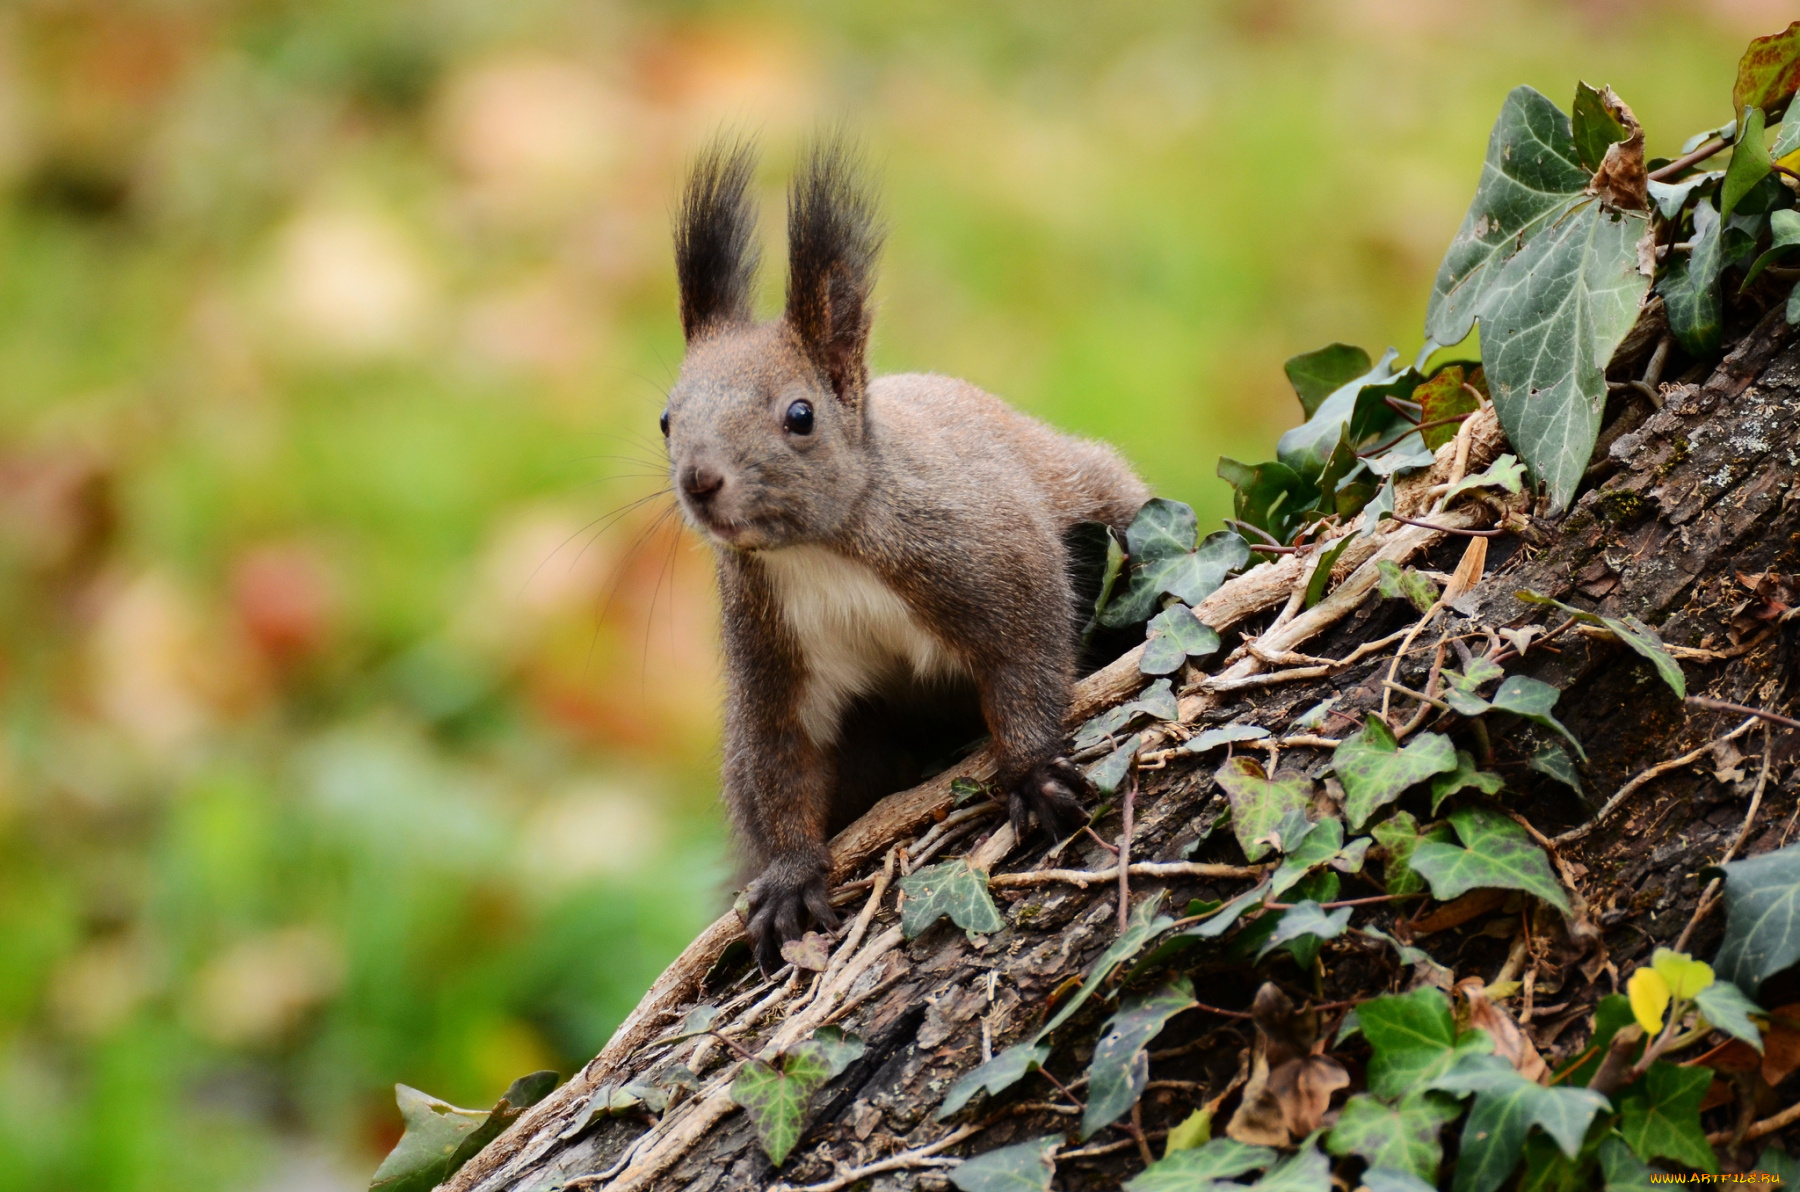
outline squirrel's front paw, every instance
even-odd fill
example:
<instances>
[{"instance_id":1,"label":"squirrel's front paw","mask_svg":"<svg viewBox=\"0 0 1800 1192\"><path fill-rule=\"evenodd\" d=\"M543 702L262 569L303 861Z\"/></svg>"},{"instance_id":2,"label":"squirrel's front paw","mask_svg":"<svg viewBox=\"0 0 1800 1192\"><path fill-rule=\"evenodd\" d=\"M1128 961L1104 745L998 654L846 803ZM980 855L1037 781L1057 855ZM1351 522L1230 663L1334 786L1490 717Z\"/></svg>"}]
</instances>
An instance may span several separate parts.
<instances>
[{"instance_id":1,"label":"squirrel's front paw","mask_svg":"<svg viewBox=\"0 0 1800 1192\"><path fill-rule=\"evenodd\" d=\"M1088 820L1080 800L1090 789L1086 779L1074 765L1062 757L1039 764L1007 791L1007 807L1016 837L1022 841L1027 838L1031 819L1035 817L1039 827L1055 841L1080 829Z\"/></svg>"},{"instance_id":2,"label":"squirrel's front paw","mask_svg":"<svg viewBox=\"0 0 1800 1192\"><path fill-rule=\"evenodd\" d=\"M756 960L766 976L782 967L781 944L801 936L809 920L824 931L836 930L841 920L830 904L826 866L810 858L792 858L773 861L747 891L747 931Z\"/></svg>"}]
</instances>

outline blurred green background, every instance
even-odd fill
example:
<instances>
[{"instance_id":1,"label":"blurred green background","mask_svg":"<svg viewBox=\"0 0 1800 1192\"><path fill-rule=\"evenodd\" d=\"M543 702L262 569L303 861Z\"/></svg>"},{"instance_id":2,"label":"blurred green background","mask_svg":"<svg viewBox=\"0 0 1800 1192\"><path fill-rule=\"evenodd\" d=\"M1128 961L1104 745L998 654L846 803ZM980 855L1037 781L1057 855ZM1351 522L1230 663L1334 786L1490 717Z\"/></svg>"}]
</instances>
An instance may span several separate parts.
<instances>
[{"instance_id":1,"label":"blurred green background","mask_svg":"<svg viewBox=\"0 0 1800 1192\"><path fill-rule=\"evenodd\" d=\"M1649 128L1653 155L1728 117L1731 70L1747 38L1786 23L1788 4L1362 0L674 3L538 0L12 0L0 7L0 1078L0 1189L328 1191L359 1187L398 1131L394 1081L481 1106L524 1070L580 1065L693 932L722 907L731 871L716 799L717 663L708 559L659 515L656 417L679 356L666 223L683 161L721 125L761 134L773 262L784 170L801 136L841 118L860 131L881 169L891 227L876 334L878 367L958 373L1062 425L1118 442L1160 491L1222 516L1219 453L1262 459L1298 413L1279 363L1334 338L1414 352L1430 278L1472 192L1489 124L1509 86L1529 81L1565 104L1578 77L1617 86Z\"/></svg>"}]
</instances>

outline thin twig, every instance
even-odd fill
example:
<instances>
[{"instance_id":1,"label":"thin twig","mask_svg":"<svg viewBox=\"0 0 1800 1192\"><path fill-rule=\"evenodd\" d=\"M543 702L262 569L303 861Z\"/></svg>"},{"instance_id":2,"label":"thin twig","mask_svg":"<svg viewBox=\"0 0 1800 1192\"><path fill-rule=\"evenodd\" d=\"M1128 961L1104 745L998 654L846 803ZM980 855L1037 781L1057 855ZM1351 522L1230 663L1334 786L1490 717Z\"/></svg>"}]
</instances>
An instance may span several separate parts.
<instances>
[{"instance_id":1,"label":"thin twig","mask_svg":"<svg viewBox=\"0 0 1800 1192\"><path fill-rule=\"evenodd\" d=\"M1119 891L1117 913L1119 931L1122 935L1129 929L1129 906L1130 898L1129 877L1131 865L1130 855L1134 824L1134 808L1138 782L1135 773L1130 778L1122 803L1122 830L1117 851L1118 861L1117 866Z\"/></svg>"},{"instance_id":2,"label":"thin twig","mask_svg":"<svg viewBox=\"0 0 1800 1192\"><path fill-rule=\"evenodd\" d=\"M1428 626L1442 608L1441 599L1435 603L1408 629L1400 647L1390 665L1385 681L1390 683L1397 680L1400 664L1409 651L1418 634ZM1388 715L1390 702L1390 691L1384 689L1380 716L1385 723Z\"/></svg>"},{"instance_id":3,"label":"thin twig","mask_svg":"<svg viewBox=\"0 0 1800 1192\"><path fill-rule=\"evenodd\" d=\"M1688 168L1711 157L1726 148L1731 142L1715 137L1692 152L1649 173L1647 177L1652 181L1663 182L1678 175Z\"/></svg>"},{"instance_id":4,"label":"thin twig","mask_svg":"<svg viewBox=\"0 0 1800 1192\"><path fill-rule=\"evenodd\" d=\"M1745 1133L1742 1141L1751 1141L1776 1132L1800 1119L1800 1101L1770 1117L1754 1123ZM1721 1145L1732 1141L1734 1131L1727 1129L1707 1135L1707 1141L1713 1145Z\"/></svg>"},{"instance_id":5,"label":"thin twig","mask_svg":"<svg viewBox=\"0 0 1800 1192\"><path fill-rule=\"evenodd\" d=\"M1511 532L1503 528L1499 528L1483 530L1479 529L1447 527L1405 517L1396 513L1390 515L1395 521L1441 533L1469 537L1494 538L1504 536Z\"/></svg>"},{"instance_id":6,"label":"thin twig","mask_svg":"<svg viewBox=\"0 0 1800 1192\"><path fill-rule=\"evenodd\" d=\"M1747 841L1753 829L1757 813L1771 772L1773 728L1765 728L1761 771L1740 830L1717 864L1722 867L1733 859ZM1674 946L1675 952L1684 952L1689 938L1697 926L1714 907L1721 883L1720 877L1714 877L1703 891L1693 913Z\"/></svg>"},{"instance_id":7,"label":"thin twig","mask_svg":"<svg viewBox=\"0 0 1800 1192\"><path fill-rule=\"evenodd\" d=\"M1777 724L1792 728L1800 728L1800 721L1768 711L1736 703L1699 696L1687 696L1686 703L1713 710L1730 711L1752 716Z\"/></svg>"},{"instance_id":8,"label":"thin twig","mask_svg":"<svg viewBox=\"0 0 1800 1192\"><path fill-rule=\"evenodd\" d=\"M1402 441L1410 434L1427 429L1450 424L1459 424L1471 416L1471 412L1414 424L1399 436L1389 441L1356 453L1356 458L1363 459L1375 456Z\"/></svg>"},{"instance_id":9,"label":"thin twig","mask_svg":"<svg viewBox=\"0 0 1800 1192\"><path fill-rule=\"evenodd\" d=\"M1154 878L1186 877L1252 879L1262 876L1262 867L1192 862L1136 862L1129 866L1130 876ZM1118 877L1117 865L1104 870L1043 869L1012 874L995 874L988 881L993 888L1022 887L1060 883L1077 885L1084 888L1090 884L1116 881Z\"/></svg>"},{"instance_id":10,"label":"thin twig","mask_svg":"<svg viewBox=\"0 0 1800 1192\"><path fill-rule=\"evenodd\" d=\"M1445 712L1452 711L1451 706L1446 702L1391 680L1383 680L1383 687L1388 691L1404 695L1431 707Z\"/></svg>"},{"instance_id":11,"label":"thin twig","mask_svg":"<svg viewBox=\"0 0 1800 1192\"><path fill-rule=\"evenodd\" d=\"M1560 847L1580 840L1598 826L1626 799L1647 783L1665 773L1693 763L1706 755L1719 744L1733 740L1745 733L1757 723L1757 718L1753 716L1727 734L1708 742L1685 754L1656 764L1639 773L1623 785L1600 809L1590 820L1553 838L1553 842Z\"/></svg>"},{"instance_id":12,"label":"thin twig","mask_svg":"<svg viewBox=\"0 0 1800 1192\"><path fill-rule=\"evenodd\" d=\"M874 1175L890 1171L951 1165L961 1160L933 1158L941 1152L965 1140L986 1127L981 1124L969 1124L960 1127L935 1142L851 1169L842 1171L834 1178L820 1183L795 1187L784 1185L776 1185L791 1192L838 1192Z\"/></svg>"}]
</instances>

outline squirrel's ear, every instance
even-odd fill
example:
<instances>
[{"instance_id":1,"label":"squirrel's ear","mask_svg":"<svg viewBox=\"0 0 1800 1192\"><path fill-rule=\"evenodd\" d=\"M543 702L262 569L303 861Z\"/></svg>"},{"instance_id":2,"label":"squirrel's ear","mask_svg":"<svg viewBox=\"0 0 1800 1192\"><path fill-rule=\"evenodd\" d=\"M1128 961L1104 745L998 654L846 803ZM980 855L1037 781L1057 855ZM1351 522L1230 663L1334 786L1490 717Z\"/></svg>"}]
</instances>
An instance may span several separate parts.
<instances>
[{"instance_id":1,"label":"squirrel's ear","mask_svg":"<svg viewBox=\"0 0 1800 1192\"><path fill-rule=\"evenodd\" d=\"M882 235L859 156L839 138L813 146L803 159L790 189L788 207L789 271L785 316L811 360L825 375L837 396L848 404L859 404L868 380L865 353L871 322L870 297Z\"/></svg>"},{"instance_id":2,"label":"squirrel's ear","mask_svg":"<svg viewBox=\"0 0 1800 1192\"><path fill-rule=\"evenodd\" d=\"M687 341L723 326L752 321L750 298L758 257L755 232L756 218L749 192L756 165L755 146L747 141L718 137L703 150L691 168L675 218L674 241L682 326Z\"/></svg>"}]
</instances>

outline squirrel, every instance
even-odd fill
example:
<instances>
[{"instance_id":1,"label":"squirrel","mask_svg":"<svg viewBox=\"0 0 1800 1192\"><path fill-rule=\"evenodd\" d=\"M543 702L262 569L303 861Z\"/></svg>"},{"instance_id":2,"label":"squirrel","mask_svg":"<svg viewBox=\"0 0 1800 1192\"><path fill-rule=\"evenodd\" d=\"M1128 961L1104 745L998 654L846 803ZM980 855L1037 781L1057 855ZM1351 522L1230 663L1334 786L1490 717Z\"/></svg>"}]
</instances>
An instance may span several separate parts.
<instances>
[{"instance_id":1,"label":"squirrel","mask_svg":"<svg viewBox=\"0 0 1800 1192\"><path fill-rule=\"evenodd\" d=\"M1081 522L1103 522L1122 532L1150 492L1110 447L1060 434L965 381L928 373L870 377L867 360L875 263L884 236L858 155L838 139L805 151L788 192L788 279L782 316L758 323L750 307L758 257L751 189L756 159L753 146L716 140L696 158L675 213L674 245L685 356L661 417L672 483L685 519L714 546L721 599L727 692L723 749L723 797L754 879L747 887L747 935L765 972L781 967L780 946L814 923L829 931L839 924L828 897L829 837L884 795L913 785L985 731L993 738L995 782L1021 840L1033 820L1053 837L1080 828L1085 778L1060 752L1080 646L1077 601L1065 538Z\"/></svg>"}]
</instances>

